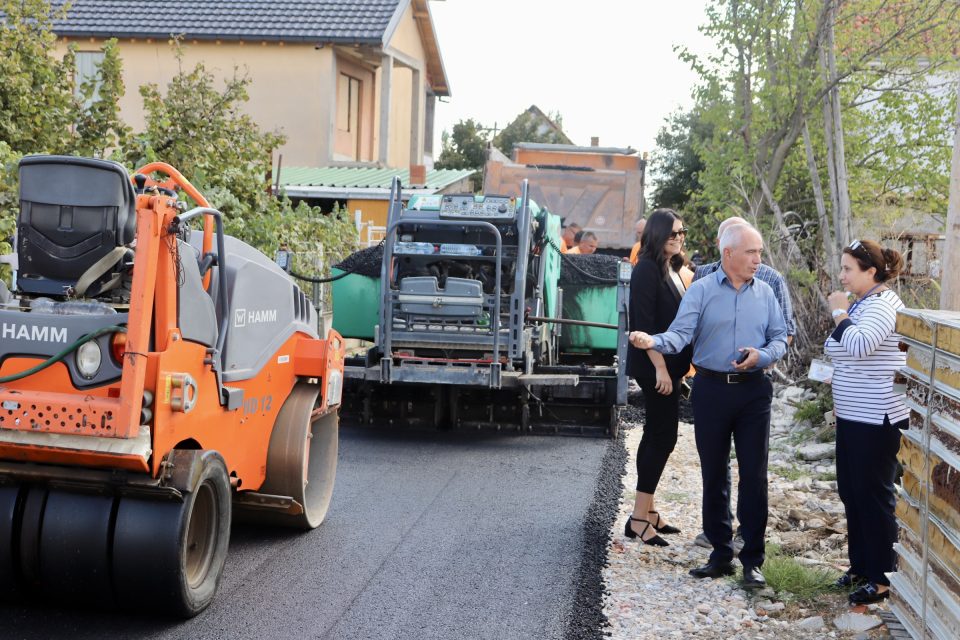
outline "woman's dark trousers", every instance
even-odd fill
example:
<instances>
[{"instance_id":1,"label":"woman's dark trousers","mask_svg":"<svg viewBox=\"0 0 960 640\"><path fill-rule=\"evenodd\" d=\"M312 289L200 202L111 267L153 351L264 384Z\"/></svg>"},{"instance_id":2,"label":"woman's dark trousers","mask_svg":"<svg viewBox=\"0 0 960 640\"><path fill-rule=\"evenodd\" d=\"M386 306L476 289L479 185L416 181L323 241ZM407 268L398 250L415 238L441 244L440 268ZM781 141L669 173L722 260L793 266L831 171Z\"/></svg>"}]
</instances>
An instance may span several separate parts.
<instances>
[{"instance_id":1,"label":"woman's dark trousers","mask_svg":"<svg viewBox=\"0 0 960 640\"><path fill-rule=\"evenodd\" d=\"M848 552L852 573L880 585L890 585L884 573L894 571L896 559L893 546L897 539L894 480L897 472L897 455L900 444L900 427L906 427L906 421L892 426L886 418L883 425L867 424L837 417L836 444L836 463L838 492L846 511L848 534Z\"/></svg>"},{"instance_id":2,"label":"woman's dark trousers","mask_svg":"<svg viewBox=\"0 0 960 640\"><path fill-rule=\"evenodd\" d=\"M656 382L655 378L646 379L636 378L643 392L645 403L645 423L637 454L637 492L654 494L668 459L677 442L680 389L679 379L673 380L673 392L667 396L659 393L655 389Z\"/></svg>"}]
</instances>

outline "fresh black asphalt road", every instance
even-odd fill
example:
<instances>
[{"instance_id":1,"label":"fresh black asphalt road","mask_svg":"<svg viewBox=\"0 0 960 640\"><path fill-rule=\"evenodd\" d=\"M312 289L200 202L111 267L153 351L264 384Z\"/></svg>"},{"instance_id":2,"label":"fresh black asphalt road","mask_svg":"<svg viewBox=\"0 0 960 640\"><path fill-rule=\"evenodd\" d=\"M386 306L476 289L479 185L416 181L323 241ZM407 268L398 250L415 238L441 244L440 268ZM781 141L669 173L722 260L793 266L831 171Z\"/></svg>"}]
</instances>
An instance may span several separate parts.
<instances>
[{"instance_id":1,"label":"fresh black asphalt road","mask_svg":"<svg viewBox=\"0 0 960 640\"><path fill-rule=\"evenodd\" d=\"M200 639L280 638L381 639L563 638L575 608L584 532L604 454L611 442L604 439L409 432L342 429L336 489L327 519L317 530L306 533L237 525L233 529L230 553L216 600L207 611L188 621L152 618L102 610L74 609L40 603L0 604L0 639L121 638Z\"/></svg>"}]
</instances>

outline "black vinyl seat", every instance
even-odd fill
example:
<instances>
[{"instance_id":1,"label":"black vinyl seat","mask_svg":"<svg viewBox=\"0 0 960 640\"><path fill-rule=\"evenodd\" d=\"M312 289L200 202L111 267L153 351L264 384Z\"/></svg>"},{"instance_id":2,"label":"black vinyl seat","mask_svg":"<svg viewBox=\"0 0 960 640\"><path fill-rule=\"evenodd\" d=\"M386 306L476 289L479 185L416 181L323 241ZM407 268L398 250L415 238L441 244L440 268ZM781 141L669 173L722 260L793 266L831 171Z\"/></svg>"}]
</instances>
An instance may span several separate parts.
<instances>
[{"instance_id":1,"label":"black vinyl seat","mask_svg":"<svg viewBox=\"0 0 960 640\"><path fill-rule=\"evenodd\" d=\"M17 286L22 293L55 296L64 295L66 288L73 287L89 267L118 247L126 246L134 240L136 227L135 193L128 174L122 165L111 161L69 156L34 155L22 158L19 165L20 197L17 244L19 264Z\"/></svg>"}]
</instances>

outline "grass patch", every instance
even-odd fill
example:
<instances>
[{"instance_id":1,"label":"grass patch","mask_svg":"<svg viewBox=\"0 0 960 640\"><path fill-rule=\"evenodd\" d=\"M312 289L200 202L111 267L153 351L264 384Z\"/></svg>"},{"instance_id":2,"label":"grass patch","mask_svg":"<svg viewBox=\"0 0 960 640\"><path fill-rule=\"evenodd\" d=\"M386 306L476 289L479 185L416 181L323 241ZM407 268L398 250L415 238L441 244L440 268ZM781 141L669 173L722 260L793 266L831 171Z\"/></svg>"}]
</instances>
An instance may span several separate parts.
<instances>
[{"instance_id":1,"label":"grass patch","mask_svg":"<svg viewBox=\"0 0 960 640\"><path fill-rule=\"evenodd\" d=\"M821 595L838 592L833 584L840 575L837 571L823 567L812 567L801 564L794 558L784 554L778 545L768 544L766 548L766 559L762 568L762 572L770 587L784 600L803 601L812 600Z\"/></svg>"},{"instance_id":2,"label":"grass patch","mask_svg":"<svg viewBox=\"0 0 960 640\"><path fill-rule=\"evenodd\" d=\"M809 473L795 466L770 466L769 471L791 481L796 481L802 477L809 476Z\"/></svg>"},{"instance_id":3,"label":"grass patch","mask_svg":"<svg viewBox=\"0 0 960 640\"><path fill-rule=\"evenodd\" d=\"M796 408L794 415L794 419L798 422L808 421L813 427L818 428L825 427L824 413L830 411L834 408L832 394L829 392L823 392L815 400L805 400L798 402L791 402Z\"/></svg>"},{"instance_id":4,"label":"grass patch","mask_svg":"<svg viewBox=\"0 0 960 640\"><path fill-rule=\"evenodd\" d=\"M658 502L664 502L685 503L689 502L690 498L689 493L681 492L663 491L665 492L658 492L656 495Z\"/></svg>"},{"instance_id":5,"label":"grass patch","mask_svg":"<svg viewBox=\"0 0 960 640\"><path fill-rule=\"evenodd\" d=\"M826 472L824 473L817 474L816 479L823 481L837 481L837 474L834 472Z\"/></svg>"}]
</instances>

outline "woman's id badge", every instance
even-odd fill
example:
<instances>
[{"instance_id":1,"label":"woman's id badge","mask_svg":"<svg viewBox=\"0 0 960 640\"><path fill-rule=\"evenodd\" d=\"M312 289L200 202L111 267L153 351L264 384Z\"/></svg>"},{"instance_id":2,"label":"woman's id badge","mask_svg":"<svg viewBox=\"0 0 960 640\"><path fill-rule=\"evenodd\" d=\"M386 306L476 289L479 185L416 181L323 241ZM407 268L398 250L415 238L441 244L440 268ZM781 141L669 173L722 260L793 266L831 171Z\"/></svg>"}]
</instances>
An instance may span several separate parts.
<instances>
[{"instance_id":1,"label":"woman's id badge","mask_svg":"<svg viewBox=\"0 0 960 640\"><path fill-rule=\"evenodd\" d=\"M815 381L826 383L831 383L834 367L829 362L819 359L813 359L811 362L808 374L808 378Z\"/></svg>"}]
</instances>

